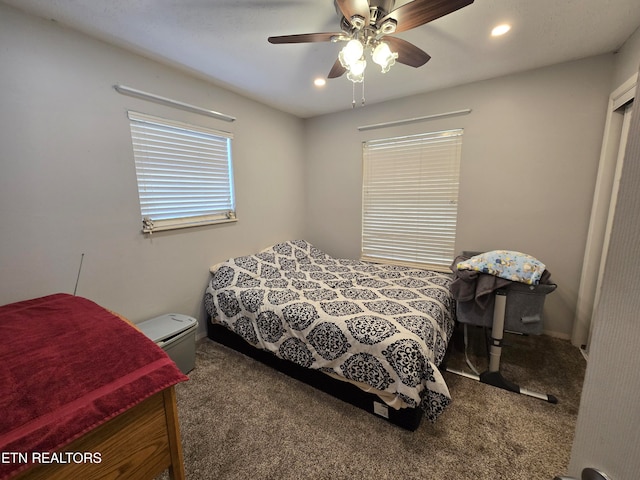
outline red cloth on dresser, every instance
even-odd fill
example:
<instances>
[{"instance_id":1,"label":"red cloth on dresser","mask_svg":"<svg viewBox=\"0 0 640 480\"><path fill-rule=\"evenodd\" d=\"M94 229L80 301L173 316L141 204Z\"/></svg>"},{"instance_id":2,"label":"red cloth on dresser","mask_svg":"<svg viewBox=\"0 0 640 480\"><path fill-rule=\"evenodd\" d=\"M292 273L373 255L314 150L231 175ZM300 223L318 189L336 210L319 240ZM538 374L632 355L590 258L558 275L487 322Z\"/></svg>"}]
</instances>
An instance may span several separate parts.
<instances>
[{"instance_id":1,"label":"red cloth on dresser","mask_svg":"<svg viewBox=\"0 0 640 480\"><path fill-rule=\"evenodd\" d=\"M0 307L0 452L23 452L31 456L32 452L51 452L56 450L163 389L187 379L162 349L140 332L107 310L87 299L66 294L56 294ZM7 478L27 466L23 463L0 462L0 480Z\"/></svg>"}]
</instances>

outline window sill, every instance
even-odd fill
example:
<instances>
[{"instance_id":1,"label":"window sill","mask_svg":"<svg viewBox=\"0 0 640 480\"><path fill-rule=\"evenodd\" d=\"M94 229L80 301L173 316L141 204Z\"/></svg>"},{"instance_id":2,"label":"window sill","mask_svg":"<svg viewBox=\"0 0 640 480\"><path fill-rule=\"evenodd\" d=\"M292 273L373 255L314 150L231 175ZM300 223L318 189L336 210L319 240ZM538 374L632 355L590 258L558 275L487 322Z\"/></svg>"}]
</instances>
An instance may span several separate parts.
<instances>
[{"instance_id":1,"label":"window sill","mask_svg":"<svg viewBox=\"0 0 640 480\"><path fill-rule=\"evenodd\" d=\"M237 218L232 218L228 219L209 220L191 221L186 221L182 222L163 225L156 225L152 228L143 228L141 233L147 234L151 234L164 231L183 229L196 227L203 226L221 224L232 223L237 222Z\"/></svg>"}]
</instances>

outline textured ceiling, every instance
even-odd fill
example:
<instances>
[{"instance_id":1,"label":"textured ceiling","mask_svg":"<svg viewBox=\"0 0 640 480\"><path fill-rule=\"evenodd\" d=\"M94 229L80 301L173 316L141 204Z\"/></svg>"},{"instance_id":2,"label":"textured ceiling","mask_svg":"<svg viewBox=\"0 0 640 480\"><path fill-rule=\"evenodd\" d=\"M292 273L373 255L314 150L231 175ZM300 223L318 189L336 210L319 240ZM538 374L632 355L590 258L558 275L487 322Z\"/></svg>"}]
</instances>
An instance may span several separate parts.
<instances>
[{"instance_id":1,"label":"textured ceiling","mask_svg":"<svg viewBox=\"0 0 640 480\"><path fill-rule=\"evenodd\" d=\"M0 0L26 12L49 19L165 63L191 71L231 90L304 118L351 108L353 89L346 76L331 80L322 88L313 87L315 77L326 77L337 57L341 44L325 43L274 45L267 42L268 36L339 31L339 17L331 0ZM640 0L477 0L472 5L420 27L397 35L426 51L433 59L418 69L396 63L386 75L369 65L366 72L365 95L368 104L599 54L616 51L640 24ZM490 28L503 21L514 25L509 33L499 38L489 37ZM355 97L360 100L361 94L358 86ZM397 0L396 7L407 2Z\"/></svg>"}]
</instances>

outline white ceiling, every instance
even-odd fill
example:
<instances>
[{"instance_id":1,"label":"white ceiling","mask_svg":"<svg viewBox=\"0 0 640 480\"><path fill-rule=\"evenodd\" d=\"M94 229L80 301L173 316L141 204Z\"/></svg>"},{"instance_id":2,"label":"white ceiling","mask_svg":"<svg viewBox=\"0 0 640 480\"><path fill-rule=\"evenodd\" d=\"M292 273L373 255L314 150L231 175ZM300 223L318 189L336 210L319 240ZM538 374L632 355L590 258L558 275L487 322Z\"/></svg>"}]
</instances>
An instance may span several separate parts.
<instances>
[{"instance_id":1,"label":"white ceiling","mask_svg":"<svg viewBox=\"0 0 640 480\"><path fill-rule=\"evenodd\" d=\"M98 38L194 73L236 92L304 118L351 108L353 89L346 76L330 80L324 88L313 87L315 77L326 77L337 57L341 44L321 43L274 45L267 42L268 36L339 31L339 16L331 0L0 0L26 12L50 19ZM640 24L640 0L476 0L473 4L425 25L397 35L429 53L433 59L418 69L397 63L386 75L369 65L366 72L365 97L368 104L604 53L617 51ZM512 31L500 38L490 38L491 27L507 21L513 25ZM361 91L356 87L356 100L360 103ZM396 7L407 1L397 0Z\"/></svg>"}]
</instances>

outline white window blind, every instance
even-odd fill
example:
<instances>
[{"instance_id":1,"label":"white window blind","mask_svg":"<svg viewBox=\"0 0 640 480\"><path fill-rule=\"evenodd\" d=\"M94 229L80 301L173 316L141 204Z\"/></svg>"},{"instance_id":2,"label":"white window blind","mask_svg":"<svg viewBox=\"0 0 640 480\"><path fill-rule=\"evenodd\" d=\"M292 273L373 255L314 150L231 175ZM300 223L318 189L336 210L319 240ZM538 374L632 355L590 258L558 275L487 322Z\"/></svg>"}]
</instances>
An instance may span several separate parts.
<instances>
[{"instance_id":1,"label":"white window blind","mask_svg":"<svg viewBox=\"0 0 640 480\"><path fill-rule=\"evenodd\" d=\"M232 134L129 111L130 123L143 227L145 233L163 230L188 227L236 220L231 149Z\"/></svg>"},{"instance_id":2,"label":"white window blind","mask_svg":"<svg viewBox=\"0 0 640 480\"><path fill-rule=\"evenodd\" d=\"M363 206L361 259L367 261L393 263L430 269L447 271L454 257L460 163L463 129L429 133L363 142Z\"/></svg>"}]
</instances>

